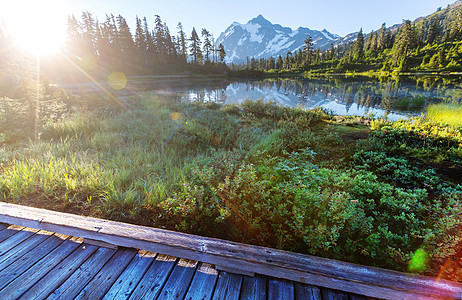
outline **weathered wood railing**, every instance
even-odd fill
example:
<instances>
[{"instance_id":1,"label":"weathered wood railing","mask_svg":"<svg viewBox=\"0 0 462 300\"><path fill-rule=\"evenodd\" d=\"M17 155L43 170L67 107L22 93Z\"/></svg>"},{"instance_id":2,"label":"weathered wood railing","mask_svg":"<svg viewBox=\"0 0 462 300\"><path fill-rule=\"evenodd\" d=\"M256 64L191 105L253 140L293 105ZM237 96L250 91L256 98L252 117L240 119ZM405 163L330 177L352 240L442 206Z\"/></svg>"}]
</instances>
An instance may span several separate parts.
<instances>
[{"instance_id":1,"label":"weathered wood railing","mask_svg":"<svg viewBox=\"0 0 462 300\"><path fill-rule=\"evenodd\" d=\"M358 294L373 297L388 299L412 299L439 298L462 299L462 285L448 281L428 277L413 275L371 267L262 247L243 244L218 239L210 238L153 228L63 213L0 202L0 222L50 231L103 242L113 245L141 249L214 264L219 268L245 274L251 274L256 273L265 275Z\"/></svg>"}]
</instances>

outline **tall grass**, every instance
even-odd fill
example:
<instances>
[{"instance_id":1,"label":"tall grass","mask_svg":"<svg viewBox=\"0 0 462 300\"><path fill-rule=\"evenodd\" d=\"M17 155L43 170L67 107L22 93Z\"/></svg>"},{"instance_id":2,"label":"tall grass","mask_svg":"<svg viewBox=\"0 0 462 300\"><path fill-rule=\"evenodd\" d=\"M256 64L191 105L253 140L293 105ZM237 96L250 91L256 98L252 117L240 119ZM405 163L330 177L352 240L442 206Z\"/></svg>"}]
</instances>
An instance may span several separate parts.
<instances>
[{"instance_id":1,"label":"tall grass","mask_svg":"<svg viewBox=\"0 0 462 300\"><path fill-rule=\"evenodd\" d=\"M462 126L462 105L458 104L433 104L428 106L427 113L428 118L438 122L443 122L453 126Z\"/></svg>"}]
</instances>

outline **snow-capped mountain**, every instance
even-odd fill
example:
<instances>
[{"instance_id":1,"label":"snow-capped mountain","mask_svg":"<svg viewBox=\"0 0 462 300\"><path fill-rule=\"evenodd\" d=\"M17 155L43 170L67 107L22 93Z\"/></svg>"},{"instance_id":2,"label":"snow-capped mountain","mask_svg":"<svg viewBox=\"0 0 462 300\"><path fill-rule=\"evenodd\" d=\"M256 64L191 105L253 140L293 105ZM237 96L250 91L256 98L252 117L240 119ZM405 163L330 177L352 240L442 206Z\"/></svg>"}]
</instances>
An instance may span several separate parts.
<instances>
[{"instance_id":1,"label":"snow-capped mountain","mask_svg":"<svg viewBox=\"0 0 462 300\"><path fill-rule=\"evenodd\" d=\"M314 46L323 49L329 48L331 43L336 44L341 37L326 30L318 31L303 27L294 30L288 27L283 27L278 24L273 24L261 15L251 20L246 24L242 24L235 22L228 27L216 40L216 45L223 44L226 52L225 63L241 63L245 61L246 57L263 58L267 58L280 55L285 56L288 51L294 52L303 49L305 39L309 36L312 37Z\"/></svg>"}]
</instances>

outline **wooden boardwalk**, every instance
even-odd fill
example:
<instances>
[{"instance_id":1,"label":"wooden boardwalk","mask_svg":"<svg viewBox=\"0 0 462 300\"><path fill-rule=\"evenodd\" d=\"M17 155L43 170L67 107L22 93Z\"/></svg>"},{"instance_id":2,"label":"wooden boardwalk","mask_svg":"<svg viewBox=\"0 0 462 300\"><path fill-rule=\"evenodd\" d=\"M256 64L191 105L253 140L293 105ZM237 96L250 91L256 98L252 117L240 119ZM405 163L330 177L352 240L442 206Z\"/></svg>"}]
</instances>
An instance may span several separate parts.
<instances>
[{"instance_id":1,"label":"wooden boardwalk","mask_svg":"<svg viewBox=\"0 0 462 300\"><path fill-rule=\"evenodd\" d=\"M456 283L429 277L408 274L301 254L141 226L50 211L0 202L0 299L284 299L333 299L364 299L368 297L386 299L462 299L462 285Z\"/></svg>"},{"instance_id":2,"label":"wooden boardwalk","mask_svg":"<svg viewBox=\"0 0 462 300\"><path fill-rule=\"evenodd\" d=\"M0 299L289 299L349 299L352 295L286 280L257 275L252 277L216 270L214 265L131 248L122 248L114 249L88 244L81 238L13 225L0 224ZM361 299L358 295L354 299Z\"/></svg>"}]
</instances>

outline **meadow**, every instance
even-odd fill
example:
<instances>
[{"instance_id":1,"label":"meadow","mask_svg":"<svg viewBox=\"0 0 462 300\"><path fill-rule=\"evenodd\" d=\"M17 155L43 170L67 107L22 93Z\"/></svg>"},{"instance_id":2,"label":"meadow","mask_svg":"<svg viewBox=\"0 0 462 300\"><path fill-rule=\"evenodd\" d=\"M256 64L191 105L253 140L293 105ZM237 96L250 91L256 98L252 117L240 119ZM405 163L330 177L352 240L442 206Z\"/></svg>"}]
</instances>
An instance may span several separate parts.
<instances>
[{"instance_id":1,"label":"meadow","mask_svg":"<svg viewBox=\"0 0 462 300\"><path fill-rule=\"evenodd\" d=\"M75 96L56 90L28 100L0 98L0 200L15 203L216 237L403 271L423 273L455 280L462 280L462 263L460 257L462 249L462 128L460 122L444 123L432 116L392 122L385 119L335 116L322 109L309 110L284 107L261 101L247 101L240 105L223 105L216 103L185 103L165 100L154 94L128 99L97 95Z\"/></svg>"}]
</instances>

